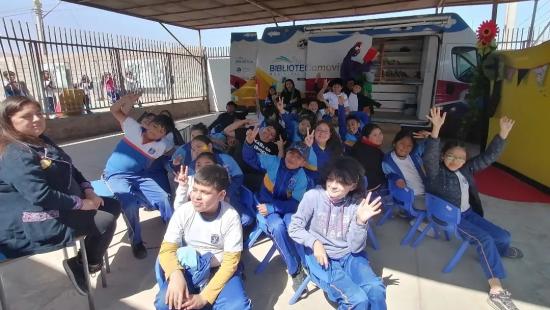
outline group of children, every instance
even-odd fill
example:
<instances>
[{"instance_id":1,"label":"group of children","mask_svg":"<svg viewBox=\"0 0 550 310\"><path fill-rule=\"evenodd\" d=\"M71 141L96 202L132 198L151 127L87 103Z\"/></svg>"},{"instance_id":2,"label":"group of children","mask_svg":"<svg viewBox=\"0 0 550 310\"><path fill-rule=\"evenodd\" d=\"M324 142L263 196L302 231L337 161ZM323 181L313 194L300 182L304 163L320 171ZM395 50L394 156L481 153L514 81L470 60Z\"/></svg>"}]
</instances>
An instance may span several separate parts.
<instances>
[{"instance_id":1,"label":"group of children","mask_svg":"<svg viewBox=\"0 0 550 310\"><path fill-rule=\"evenodd\" d=\"M129 95L121 97L110 109L124 131L124 136L107 162L104 178L121 203L128 222L134 255L140 259L146 255L139 229L139 213L140 201L160 211L163 220L168 226L159 254L159 262L165 276L155 303L156 309L200 309L210 306L216 309L249 309L252 305L244 290L242 275L243 228L254 224L257 215L241 203L240 188L244 185L256 193L258 214L266 218L269 235L280 254L293 281L293 288L297 289L305 278L308 267L297 252L304 248L313 255L326 274L322 279L313 277L314 281L340 309L386 309L385 287L382 281L372 270L364 251L369 223L376 215L393 203L387 184L411 188L415 194L415 208L424 209L423 196L425 192L433 193L461 208L463 216L458 232L475 245L490 285L489 302L501 309L516 309L508 293L499 283L505 274L499 257L522 257L521 250L509 246L510 234L482 217L481 205L471 174L495 161L513 124L511 120L501 119L501 131L485 153L467 161L464 145L452 144L439 151L439 131L446 116L434 108L428 117L433 125L432 132L409 133L404 130L395 136L392 152L385 154L380 148L384 139L381 128L370 122L369 112L350 111L348 98L342 91L342 82L332 81L332 92L324 92L328 83L320 90L318 98L301 107L295 104L296 91L282 96L271 94L270 99L260 110L261 118L253 120L235 116L234 102L228 103L228 112L221 115L210 128L198 123L191 128L191 141L179 146L175 143L173 122L162 115L156 115L141 125L127 114L139 96ZM151 167L160 162L165 174L174 175L177 186L172 208L170 190L163 189L151 175ZM321 113L318 106L326 106Z\"/></svg>"}]
</instances>

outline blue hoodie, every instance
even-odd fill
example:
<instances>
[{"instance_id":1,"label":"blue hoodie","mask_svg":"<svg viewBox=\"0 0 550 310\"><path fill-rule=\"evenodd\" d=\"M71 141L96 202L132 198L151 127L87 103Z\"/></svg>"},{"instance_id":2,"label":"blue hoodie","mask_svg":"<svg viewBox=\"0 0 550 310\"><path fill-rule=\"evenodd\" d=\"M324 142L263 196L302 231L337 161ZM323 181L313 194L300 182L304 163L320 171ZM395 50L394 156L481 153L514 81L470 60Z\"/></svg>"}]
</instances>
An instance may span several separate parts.
<instances>
[{"instance_id":1,"label":"blue hoodie","mask_svg":"<svg viewBox=\"0 0 550 310\"><path fill-rule=\"evenodd\" d=\"M367 124L362 124L361 125L361 121L357 133L353 134L347 131L347 125L345 109L343 105L338 105L338 127L339 133L345 149L345 153L349 153L350 149L355 143L361 139L361 133L362 127ZM367 118L367 122L368 124L368 116Z\"/></svg>"},{"instance_id":2,"label":"blue hoodie","mask_svg":"<svg viewBox=\"0 0 550 310\"><path fill-rule=\"evenodd\" d=\"M255 169L265 171L265 175L258 196L258 202L267 204L269 214L276 212L282 215L295 212L299 202L302 198L307 189L311 187L311 181L306 174L303 168L293 169L288 169L285 164L285 160L274 155L258 154L249 143L244 143L243 150L243 160L249 165ZM314 153L310 151L308 162L317 162Z\"/></svg>"},{"instance_id":3,"label":"blue hoodie","mask_svg":"<svg viewBox=\"0 0 550 310\"><path fill-rule=\"evenodd\" d=\"M339 202L332 202L325 191L322 187L318 187L305 193L300 203L296 212L292 217L288 230L289 235L294 241L307 247L312 248L315 241L319 240L323 245L329 258L334 259L339 259L351 253L358 253L363 251L366 245L368 224L361 225L357 223L356 214L358 205L354 199L349 195Z\"/></svg>"}]
</instances>

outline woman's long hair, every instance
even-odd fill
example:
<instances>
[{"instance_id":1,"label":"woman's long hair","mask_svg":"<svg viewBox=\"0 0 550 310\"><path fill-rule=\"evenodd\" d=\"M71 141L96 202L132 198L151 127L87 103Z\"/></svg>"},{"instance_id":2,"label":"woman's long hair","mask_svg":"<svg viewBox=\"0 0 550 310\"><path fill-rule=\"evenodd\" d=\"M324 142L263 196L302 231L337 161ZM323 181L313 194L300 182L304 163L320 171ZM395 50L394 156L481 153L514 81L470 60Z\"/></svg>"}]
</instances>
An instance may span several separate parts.
<instances>
[{"instance_id":1,"label":"woman's long hair","mask_svg":"<svg viewBox=\"0 0 550 310\"><path fill-rule=\"evenodd\" d=\"M12 143L20 143L38 145L44 145L44 142L40 138L23 134L17 131L13 126L11 119L13 115L22 110L23 106L30 104L35 104L40 110L41 108L40 104L31 98L23 96L10 96L0 103L0 156L3 155L7 146Z\"/></svg>"}]
</instances>

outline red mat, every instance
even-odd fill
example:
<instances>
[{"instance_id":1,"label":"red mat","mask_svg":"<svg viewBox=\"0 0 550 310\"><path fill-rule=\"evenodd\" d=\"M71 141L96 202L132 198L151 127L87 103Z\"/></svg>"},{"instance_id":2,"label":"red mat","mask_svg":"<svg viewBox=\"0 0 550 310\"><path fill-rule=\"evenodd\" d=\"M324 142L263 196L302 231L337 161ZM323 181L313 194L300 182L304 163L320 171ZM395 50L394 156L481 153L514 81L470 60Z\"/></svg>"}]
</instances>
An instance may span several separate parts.
<instances>
[{"instance_id":1,"label":"red mat","mask_svg":"<svg viewBox=\"0 0 550 310\"><path fill-rule=\"evenodd\" d=\"M550 196L504 171L492 166L475 174L475 179L479 192L487 195L506 200L522 202L533 202L550 203Z\"/></svg>"}]
</instances>

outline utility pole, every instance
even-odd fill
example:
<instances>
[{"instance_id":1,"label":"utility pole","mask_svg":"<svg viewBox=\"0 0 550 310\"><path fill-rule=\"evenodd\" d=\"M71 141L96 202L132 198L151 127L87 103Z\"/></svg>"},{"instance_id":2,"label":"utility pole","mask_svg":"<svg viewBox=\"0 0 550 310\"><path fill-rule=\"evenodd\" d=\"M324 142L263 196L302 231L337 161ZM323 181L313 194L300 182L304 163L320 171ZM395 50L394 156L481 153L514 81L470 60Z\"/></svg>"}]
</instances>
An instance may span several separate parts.
<instances>
[{"instance_id":1,"label":"utility pole","mask_svg":"<svg viewBox=\"0 0 550 310\"><path fill-rule=\"evenodd\" d=\"M44 42L45 40L45 36L43 19L42 2L41 0L34 0L34 9L38 33L38 37L39 41ZM42 44L43 48L43 52L46 56L47 54L47 49L45 44Z\"/></svg>"}]
</instances>

